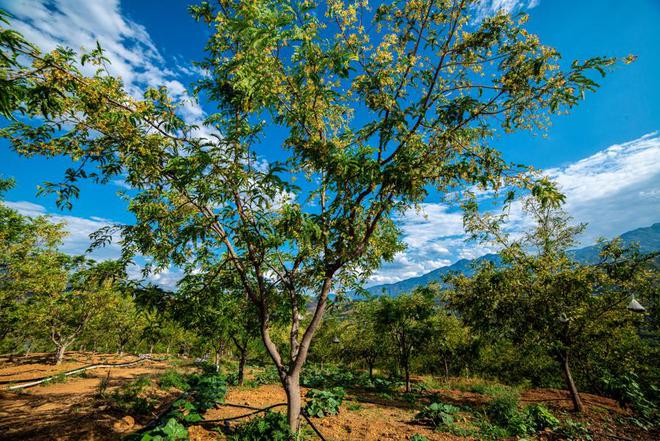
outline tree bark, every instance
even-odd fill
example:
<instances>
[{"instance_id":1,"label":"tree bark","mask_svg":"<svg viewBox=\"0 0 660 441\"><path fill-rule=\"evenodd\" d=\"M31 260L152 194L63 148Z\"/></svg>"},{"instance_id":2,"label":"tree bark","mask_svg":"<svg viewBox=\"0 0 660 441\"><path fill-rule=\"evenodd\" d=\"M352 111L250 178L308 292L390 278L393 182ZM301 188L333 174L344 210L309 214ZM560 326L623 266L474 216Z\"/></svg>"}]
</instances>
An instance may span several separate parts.
<instances>
[{"instance_id":1,"label":"tree bark","mask_svg":"<svg viewBox=\"0 0 660 441\"><path fill-rule=\"evenodd\" d=\"M569 364L569 359L568 354L564 354L561 358L561 361L565 379L566 386L571 396L575 412L583 412L583 405L579 394L576 386L572 377Z\"/></svg>"},{"instance_id":2,"label":"tree bark","mask_svg":"<svg viewBox=\"0 0 660 441\"><path fill-rule=\"evenodd\" d=\"M56 350L54 357L54 364L57 366L61 365L62 362L68 345L64 344L59 344L61 345L57 345Z\"/></svg>"},{"instance_id":3,"label":"tree bark","mask_svg":"<svg viewBox=\"0 0 660 441\"><path fill-rule=\"evenodd\" d=\"M302 404L299 377L300 372L298 370L294 370L291 374L287 375L284 382L284 386L287 397L287 413L288 423L292 433L298 433L300 426L301 404Z\"/></svg>"},{"instance_id":4,"label":"tree bark","mask_svg":"<svg viewBox=\"0 0 660 441\"><path fill-rule=\"evenodd\" d=\"M244 368L246 363L247 355L247 349L241 349L240 351L240 355L238 367L238 373L237 382L239 386L242 386L244 382Z\"/></svg>"},{"instance_id":5,"label":"tree bark","mask_svg":"<svg viewBox=\"0 0 660 441\"><path fill-rule=\"evenodd\" d=\"M409 363L407 360L404 365L405 373L405 390L408 394L410 391L410 370Z\"/></svg>"},{"instance_id":6,"label":"tree bark","mask_svg":"<svg viewBox=\"0 0 660 441\"><path fill-rule=\"evenodd\" d=\"M30 342L27 346L26 351L25 349L24 357L28 357L31 351L32 346L32 342Z\"/></svg>"}]
</instances>

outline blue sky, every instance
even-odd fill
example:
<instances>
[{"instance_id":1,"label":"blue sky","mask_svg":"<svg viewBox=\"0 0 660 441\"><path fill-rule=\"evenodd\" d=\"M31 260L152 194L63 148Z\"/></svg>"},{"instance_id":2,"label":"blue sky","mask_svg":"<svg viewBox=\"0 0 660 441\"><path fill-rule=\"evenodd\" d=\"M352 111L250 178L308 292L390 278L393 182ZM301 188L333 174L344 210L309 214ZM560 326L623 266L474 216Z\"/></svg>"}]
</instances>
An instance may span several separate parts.
<instances>
[{"instance_id":1,"label":"blue sky","mask_svg":"<svg viewBox=\"0 0 660 441\"><path fill-rule=\"evenodd\" d=\"M503 151L507 159L541 168L558 181L568 198L567 209L577 221L590 223L582 240L587 244L602 236L611 237L637 227L647 226L660 220L660 134L656 133L660 128L660 31L660 2L653 0L616 1L612 0L489 0L481 2L479 14L488 14L500 8L530 13L529 30L539 35L542 42L557 48L566 60L581 59L596 55L638 55L638 62L618 68L604 80L599 92L592 94L570 115L554 118L546 137L526 133L497 137L493 143ZM185 88L197 75L190 61L202 59L207 30L189 17L186 2L145 0L0 0L0 6L17 16L16 27L44 50L61 43L76 49L93 47L97 39L108 52L115 74L122 76L132 92L136 94L146 86L167 85L180 99L188 96ZM52 198L36 198L36 186L45 180L58 180L67 164L65 160L26 159L17 157L0 140L0 174L16 177L17 187L7 194L7 203L27 214L52 214L55 219L66 223L71 234L65 243L65 250L72 253L81 252L87 247L89 233L108 223L132 221L124 204L115 194L122 189L120 181L104 187L85 183L80 199L71 212L58 212ZM391 282L418 275L465 257L474 257L494 250L487 246L464 242L460 213L431 198L423 206L422 212L411 212L397 218L409 248L374 276L371 283ZM205 113L205 106L190 102L185 109L185 116L191 122L199 121ZM171 286L179 273L174 268L154 277L157 282ZM99 258L114 257L119 252L115 246L96 253ZM524 227L525 221L514 210L512 228ZM276 152L263 151L264 158L272 160Z\"/></svg>"}]
</instances>

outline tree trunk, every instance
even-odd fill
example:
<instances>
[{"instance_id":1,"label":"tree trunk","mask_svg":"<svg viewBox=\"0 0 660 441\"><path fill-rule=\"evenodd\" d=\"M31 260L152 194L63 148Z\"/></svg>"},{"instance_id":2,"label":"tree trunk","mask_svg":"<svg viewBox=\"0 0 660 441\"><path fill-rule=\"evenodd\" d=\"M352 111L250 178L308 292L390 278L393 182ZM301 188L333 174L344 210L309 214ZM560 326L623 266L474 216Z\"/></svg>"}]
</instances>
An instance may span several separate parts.
<instances>
[{"instance_id":1,"label":"tree trunk","mask_svg":"<svg viewBox=\"0 0 660 441\"><path fill-rule=\"evenodd\" d=\"M240 355L238 367L238 373L237 382L239 386L242 386L244 382L244 368L246 363L247 355L247 349L243 350L240 350Z\"/></svg>"},{"instance_id":2,"label":"tree trunk","mask_svg":"<svg viewBox=\"0 0 660 441\"><path fill-rule=\"evenodd\" d=\"M575 384L570 370L568 354L564 354L561 358L561 360L567 389L570 393L574 408L574 412L583 412L583 405L577 389Z\"/></svg>"},{"instance_id":3,"label":"tree trunk","mask_svg":"<svg viewBox=\"0 0 660 441\"><path fill-rule=\"evenodd\" d=\"M214 352L214 365L217 373L218 371L219 373L220 354L220 350L219 349L215 349Z\"/></svg>"},{"instance_id":4,"label":"tree trunk","mask_svg":"<svg viewBox=\"0 0 660 441\"><path fill-rule=\"evenodd\" d=\"M372 379L373 379L373 363L368 363L369 374L369 378Z\"/></svg>"},{"instance_id":5,"label":"tree trunk","mask_svg":"<svg viewBox=\"0 0 660 441\"><path fill-rule=\"evenodd\" d=\"M64 357L67 346L66 344L60 344L62 345L57 345L56 350L54 357L54 364L57 366L61 365L62 362Z\"/></svg>"},{"instance_id":6,"label":"tree trunk","mask_svg":"<svg viewBox=\"0 0 660 441\"><path fill-rule=\"evenodd\" d=\"M149 353L149 355L152 355L153 353L154 345L153 342L150 346Z\"/></svg>"},{"instance_id":7,"label":"tree trunk","mask_svg":"<svg viewBox=\"0 0 660 441\"><path fill-rule=\"evenodd\" d=\"M301 406L302 402L298 371L295 371L291 374L286 376L284 383L284 387L287 395L287 409L288 423L290 428L293 433L298 433L300 425Z\"/></svg>"},{"instance_id":8,"label":"tree trunk","mask_svg":"<svg viewBox=\"0 0 660 441\"><path fill-rule=\"evenodd\" d=\"M406 361L404 366L405 372L405 390L408 394L410 391L410 370L409 363L410 362Z\"/></svg>"},{"instance_id":9,"label":"tree trunk","mask_svg":"<svg viewBox=\"0 0 660 441\"><path fill-rule=\"evenodd\" d=\"M25 351L24 356L24 357L28 357L31 351L32 346L32 342L29 342Z\"/></svg>"},{"instance_id":10,"label":"tree trunk","mask_svg":"<svg viewBox=\"0 0 660 441\"><path fill-rule=\"evenodd\" d=\"M449 380L449 371L448 362L446 358L444 358L445 375L447 383Z\"/></svg>"}]
</instances>

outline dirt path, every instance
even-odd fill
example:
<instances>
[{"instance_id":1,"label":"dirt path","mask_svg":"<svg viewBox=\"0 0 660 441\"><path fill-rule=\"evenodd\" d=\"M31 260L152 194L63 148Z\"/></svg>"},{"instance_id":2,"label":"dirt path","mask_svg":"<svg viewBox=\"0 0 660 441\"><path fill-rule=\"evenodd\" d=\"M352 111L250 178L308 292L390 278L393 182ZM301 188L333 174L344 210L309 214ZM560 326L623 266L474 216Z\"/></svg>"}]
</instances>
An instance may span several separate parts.
<instances>
[{"instance_id":1,"label":"dirt path","mask_svg":"<svg viewBox=\"0 0 660 441\"><path fill-rule=\"evenodd\" d=\"M120 415L97 403L94 398L102 379L109 378L108 391L139 376L158 374L169 367L166 362L146 361L135 366L95 369L86 372L83 377L69 377L65 382L42 385L15 392L7 391L0 385L0 440L115 440L121 437L121 433L135 429L132 419L121 420L124 415ZM115 363L135 360L136 356L90 355L74 353L67 357L66 362L57 367L45 364L42 356L37 355L30 359L9 362L0 368L0 380L24 380L46 376L94 363L106 362Z\"/></svg>"}]
</instances>

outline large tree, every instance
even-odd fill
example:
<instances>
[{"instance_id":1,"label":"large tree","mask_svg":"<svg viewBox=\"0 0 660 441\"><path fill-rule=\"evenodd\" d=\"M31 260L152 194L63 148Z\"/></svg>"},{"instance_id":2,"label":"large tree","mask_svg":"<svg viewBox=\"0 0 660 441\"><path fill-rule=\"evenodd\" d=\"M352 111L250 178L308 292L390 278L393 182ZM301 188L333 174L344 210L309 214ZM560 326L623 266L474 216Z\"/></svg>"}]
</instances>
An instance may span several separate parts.
<instances>
[{"instance_id":1,"label":"large tree","mask_svg":"<svg viewBox=\"0 0 660 441\"><path fill-rule=\"evenodd\" d=\"M206 119L204 131L186 124L164 88L146 92L143 100L127 95L120 80L109 76L101 47L79 58L67 48L44 55L6 28L0 29L0 62L5 74L0 111L7 116L22 116L0 132L20 154L66 155L78 161L62 182L45 184L44 190L56 192L65 208L78 193L77 181L88 177L104 183L118 175L135 190L127 195L136 223L122 228L125 250L150 255L157 268L200 260L209 270L228 261L239 276L246 295L258 310L260 335L287 393L289 426L297 432L301 406L299 378L313 337L322 320L329 294L352 288L402 248L393 217L418 205L434 189L439 198L462 189L499 189L512 182L530 183L519 175L524 169L507 164L488 142L498 126L507 131L542 127L550 113L565 112L597 85L587 74L614 63L611 58L594 58L561 67L559 54L523 28L524 20L500 14L480 21L470 17L475 1L396 0L371 8L366 3L220 0L191 8L194 16L209 26L208 57L198 65L208 73L195 89L218 110ZM272 310L285 306L289 311L290 338L285 352L271 340ZM77 61L98 69L93 75L83 75ZM267 152L279 162L265 163L256 152ZM303 312L311 299L312 315L303 322Z\"/></svg>"}]
</instances>

